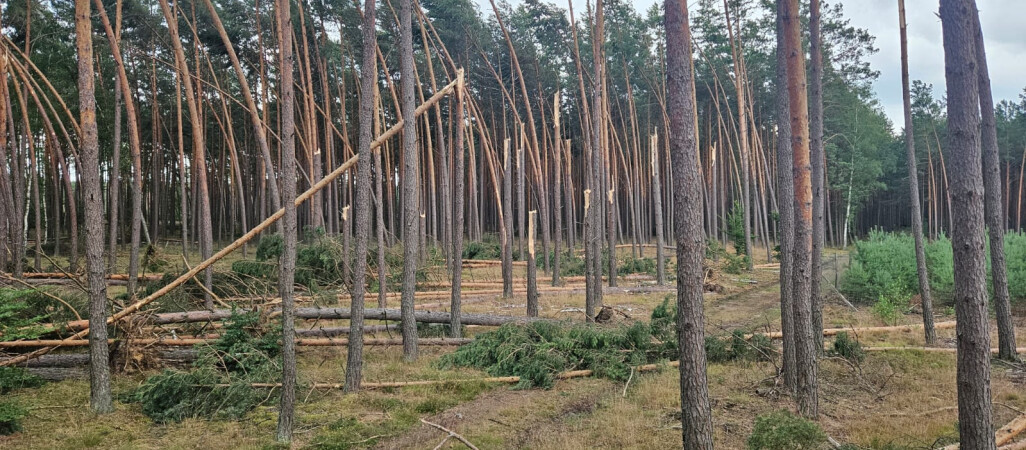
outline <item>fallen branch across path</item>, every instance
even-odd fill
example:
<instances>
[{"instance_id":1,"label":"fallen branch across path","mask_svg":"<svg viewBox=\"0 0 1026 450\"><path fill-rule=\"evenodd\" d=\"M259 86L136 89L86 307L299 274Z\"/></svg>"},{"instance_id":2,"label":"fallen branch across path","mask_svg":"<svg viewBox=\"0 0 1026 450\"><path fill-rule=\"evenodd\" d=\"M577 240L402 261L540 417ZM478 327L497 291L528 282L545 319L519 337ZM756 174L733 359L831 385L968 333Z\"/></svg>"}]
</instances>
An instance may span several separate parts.
<instances>
[{"instance_id":1,"label":"fallen branch across path","mask_svg":"<svg viewBox=\"0 0 1026 450\"><path fill-rule=\"evenodd\" d=\"M470 442L465 438L457 433L442 426L425 420L424 419L420 419L421 422L444 432L448 433L447 439L449 437L455 438L463 443L468 447L473 450L479 450L475 445Z\"/></svg>"},{"instance_id":2,"label":"fallen branch across path","mask_svg":"<svg viewBox=\"0 0 1026 450\"><path fill-rule=\"evenodd\" d=\"M878 327L859 327L833 328L823 329L823 336L834 336L842 332L847 332L855 334L890 332L910 332L922 329L923 324L915 324L911 325L890 326ZM935 329L954 329L956 324L954 320L935 323ZM773 339L782 339L782 332L773 332L765 333L764 336ZM754 335L748 334L745 339L749 339Z\"/></svg>"},{"instance_id":3,"label":"fallen branch across path","mask_svg":"<svg viewBox=\"0 0 1026 450\"><path fill-rule=\"evenodd\" d=\"M915 351L939 353L957 353L957 349L948 347L926 347L904 346L886 346L882 347L863 347L862 350L870 352L893 351ZM1018 352L1026 352L1026 347L1020 347L1015 350ZM999 349L993 347L990 352L997 354Z\"/></svg>"},{"instance_id":4,"label":"fallen branch across path","mask_svg":"<svg viewBox=\"0 0 1026 450\"><path fill-rule=\"evenodd\" d=\"M1006 450L1005 445L1010 443L1020 434L1026 431L1026 413L1017 417L1007 424L999 429L995 434L995 442L996 446L1001 447L1001 450ZM1026 448L1026 440L1017 444L1008 446L1009 449L1021 449ZM941 450L958 450L961 446L956 443L945 447Z\"/></svg>"}]
</instances>

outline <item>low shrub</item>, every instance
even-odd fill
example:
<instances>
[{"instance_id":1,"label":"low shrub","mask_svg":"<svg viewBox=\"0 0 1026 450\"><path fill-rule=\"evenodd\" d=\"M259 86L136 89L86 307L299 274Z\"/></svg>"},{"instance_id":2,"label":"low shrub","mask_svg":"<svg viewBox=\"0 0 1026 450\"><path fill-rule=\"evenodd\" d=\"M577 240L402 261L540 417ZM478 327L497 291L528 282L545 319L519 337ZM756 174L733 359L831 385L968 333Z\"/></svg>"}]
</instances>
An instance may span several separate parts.
<instances>
[{"instance_id":1,"label":"low shrub","mask_svg":"<svg viewBox=\"0 0 1026 450\"><path fill-rule=\"evenodd\" d=\"M630 274L649 274L653 276L657 274L657 266L655 258L636 258L629 256L622 261L617 268L618 275L622 276Z\"/></svg>"},{"instance_id":2,"label":"low shrub","mask_svg":"<svg viewBox=\"0 0 1026 450\"><path fill-rule=\"evenodd\" d=\"M28 388L33 388L41 386L46 383L44 380L31 374L23 368L15 367L0 367L0 394L5 394L15 389Z\"/></svg>"},{"instance_id":3,"label":"low shrub","mask_svg":"<svg viewBox=\"0 0 1026 450\"><path fill-rule=\"evenodd\" d=\"M853 362L862 362L865 357L865 352L860 343L857 339L852 339L847 332L838 332L833 343L832 354Z\"/></svg>"},{"instance_id":4,"label":"low shrub","mask_svg":"<svg viewBox=\"0 0 1026 450\"><path fill-rule=\"evenodd\" d=\"M817 449L827 442L827 437L817 423L798 417L785 410L773 412L756 417L754 428L747 442L747 449L752 450L800 450Z\"/></svg>"},{"instance_id":5,"label":"low shrub","mask_svg":"<svg viewBox=\"0 0 1026 450\"><path fill-rule=\"evenodd\" d=\"M748 256L742 254L739 256L726 253L724 255L727 261L723 269L726 272L732 274L739 274L748 269Z\"/></svg>"},{"instance_id":6,"label":"low shrub","mask_svg":"<svg viewBox=\"0 0 1026 450\"><path fill-rule=\"evenodd\" d=\"M18 432L22 430L21 420L28 414L28 411L22 407L12 402L0 402L0 435L10 435Z\"/></svg>"}]
</instances>

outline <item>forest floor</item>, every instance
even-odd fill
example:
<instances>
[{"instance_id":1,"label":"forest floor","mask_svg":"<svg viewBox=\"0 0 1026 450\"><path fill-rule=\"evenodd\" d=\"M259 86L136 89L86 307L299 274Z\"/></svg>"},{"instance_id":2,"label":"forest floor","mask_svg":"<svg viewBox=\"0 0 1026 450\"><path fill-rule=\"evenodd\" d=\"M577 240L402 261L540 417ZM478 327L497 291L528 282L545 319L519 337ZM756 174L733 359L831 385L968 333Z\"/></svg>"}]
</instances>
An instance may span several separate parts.
<instances>
[{"instance_id":1,"label":"forest floor","mask_svg":"<svg viewBox=\"0 0 1026 450\"><path fill-rule=\"evenodd\" d=\"M298 392L296 446L320 448L436 448L447 434L421 423L421 419L445 426L481 448L671 448L680 446L678 371L667 369L634 376L627 384L594 378L558 381L552 389L511 390L508 385L469 382L368 391L349 396L333 390ZM870 352L863 363L855 366L839 358L824 358L820 365L820 422L827 434L841 442L876 449L931 448L957 440L955 354L914 351ZM22 433L0 438L0 448L50 449L55 448L205 448L274 448L277 394L269 391L265 403L240 421L186 420L178 424L156 425L143 414L137 404L116 403L116 413L99 418L88 411L88 381L70 380L12 392L7 396L29 409ZM758 415L781 409L795 409L791 399L773 382L778 368L769 362L710 363L708 373L717 448L742 449ZM709 335L724 335L736 329L761 332L780 329L778 270L770 266L736 276L720 271L722 263L709 262L715 273L710 281L723 286L724 292L705 294L706 330ZM440 370L431 363L453 349L446 347L421 347L421 358L415 363L402 363L400 346L366 348L364 376L366 381L458 380L486 376L470 369ZM857 327L920 323L920 317L910 313L884 320L867 305L853 311L838 300L833 289L834 267L843 267L848 254L830 249L826 257L824 322L826 327ZM1005 424L1026 409L1026 374L1020 369L995 361L992 380L995 425ZM620 278L621 289L606 291L605 304L625 313L617 321L647 320L668 292L634 291L629 288L652 283L642 277ZM346 347L300 348L300 382L341 383L344 378ZM585 295L575 289L580 283L572 280L564 291L541 292L541 316L582 320ZM511 301L491 295L465 299L465 311L522 316L525 305L524 294L519 290ZM859 334L858 338L864 346L922 346L922 336L917 332ZM116 377L115 394L126 393L139 384L147 373ZM465 282L498 280L498 268L466 270ZM940 346L954 347L954 329L938 330ZM936 321L954 320L952 308L940 305ZM426 299L417 301L439 311L447 300ZM1017 329L1026 331L1026 312L1020 308L1016 321ZM459 442L450 438L441 448L462 448ZM1026 346L1026 332L1018 332L1019 346ZM470 335L485 328L469 327Z\"/></svg>"}]
</instances>

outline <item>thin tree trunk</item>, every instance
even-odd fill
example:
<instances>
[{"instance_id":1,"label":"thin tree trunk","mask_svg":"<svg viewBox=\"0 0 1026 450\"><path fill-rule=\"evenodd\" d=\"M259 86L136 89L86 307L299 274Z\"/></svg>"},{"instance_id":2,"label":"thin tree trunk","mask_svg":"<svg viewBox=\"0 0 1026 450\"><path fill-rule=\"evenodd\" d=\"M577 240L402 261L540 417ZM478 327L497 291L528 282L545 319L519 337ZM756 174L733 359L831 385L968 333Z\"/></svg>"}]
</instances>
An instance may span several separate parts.
<instances>
[{"instance_id":1,"label":"thin tree trunk","mask_svg":"<svg viewBox=\"0 0 1026 450\"><path fill-rule=\"evenodd\" d=\"M512 207L512 166L510 146L510 139L504 139L503 157L502 200L500 207L502 211L502 216L500 230L502 234L502 262L503 298L511 299L513 294L512 277L512 245L513 235L512 224L513 220Z\"/></svg>"},{"instance_id":2,"label":"thin tree trunk","mask_svg":"<svg viewBox=\"0 0 1026 450\"><path fill-rule=\"evenodd\" d=\"M364 8L363 22L361 26L363 45L363 59L361 65L359 120L359 144L356 183L355 215L355 247L354 264L351 287L351 307L350 332L346 367L345 392L359 391L362 378L363 354L364 298L366 287L367 258L370 227L370 207L371 143L373 139L372 131L375 109L375 85L377 80L376 49L376 0L366 0Z\"/></svg>"},{"instance_id":3,"label":"thin tree trunk","mask_svg":"<svg viewBox=\"0 0 1026 450\"><path fill-rule=\"evenodd\" d=\"M998 358L1012 361L1016 359L1016 345L1014 324L1012 319L1004 245L1005 223L1002 206L1000 159L997 139L996 122L989 72L982 30L977 12L974 8L971 12L974 17L976 32L975 39L976 61L981 119L982 173L985 190L985 204L986 224L989 231L989 237L993 291L993 301L998 331Z\"/></svg>"},{"instance_id":4,"label":"thin tree trunk","mask_svg":"<svg viewBox=\"0 0 1026 450\"><path fill-rule=\"evenodd\" d=\"M268 185L271 193L272 206L274 210L281 209L281 198L274 177L275 171L268 144L264 124L257 107L246 77L233 46L214 7L209 0L203 0L210 14L212 21L220 36L230 59L240 85L240 89L244 98L254 132L258 147L259 147L265 168L265 173L270 175L271 181Z\"/></svg>"},{"instance_id":5,"label":"thin tree trunk","mask_svg":"<svg viewBox=\"0 0 1026 450\"><path fill-rule=\"evenodd\" d=\"M464 97L465 93L464 72L460 68L457 72L458 84L455 92L456 98L456 110L454 120L456 128L456 136L452 148L455 157L454 180L454 194L453 205L454 221L452 231L452 283L450 313L450 336L454 338L462 338L461 317L462 260L464 233L464 199L465 171L464 135L465 131L464 116L465 112Z\"/></svg>"},{"instance_id":6,"label":"thin tree trunk","mask_svg":"<svg viewBox=\"0 0 1026 450\"><path fill-rule=\"evenodd\" d=\"M980 135L977 39L979 35L975 1L941 0L939 9L943 33L947 100L948 142L954 169L951 174L950 196L952 204L952 241L955 278L954 282L957 324L957 369L959 438L962 449L995 449L992 419L990 376L990 343L986 288L984 188L980 148Z\"/></svg>"},{"instance_id":7,"label":"thin tree trunk","mask_svg":"<svg viewBox=\"0 0 1026 450\"><path fill-rule=\"evenodd\" d=\"M295 323L294 284L297 237L297 207L292 201L284 201L284 219L282 223L283 247L279 263L279 294L282 300L282 383L276 436L278 441L286 444L292 441L293 432L296 376ZM287 199L295 198L296 176L293 69L294 63L292 40L291 3L286 0L276 0L276 11L280 58L279 63L281 115L281 151L282 195Z\"/></svg>"},{"instance_id":8,"label":"thin tree trunk","mask_svg":"<svg viewBox=\"0 0 1026 450\"><path fill-rule=\"evenodd\" d=\"M561 109L560 94L557 90L553 100L553 138L554 148L552 161L554 166L552 173L553 191L552 191L554 230L553 262L552 271L552 286L558 286L562 284L560 278L560 261L563 223L562 225L563 206L561 201L562 191L561 181L562 177L562 146L563 141L561 135Z\"/></svg>"},{"instance_id":9,"label":"thin tree trunk","mask_svg":"<svg viewBox=\"0 0 1026 450\"><path fill-rule=\"evenodd\" d=\"M902 79L905 131L906 158L908 169L910 192L910 202L912 229L915 245L918 281L920 290L926 346L933 346L937 343L932 308L932 296L929 283L923 237L923 229L919 195L918 174L915 152L914 127L912 115L909 77L908 70L907 37L905 15L904 0L898 0L899 12L900 38Z\"/></svg>"},{"instance_id":10,"label":"thin tree trunk","mask_svg":"<svg viewBox=\"0 0 1026 450\"><path fill-rule=\"evenodd\" d=\"M100 187L98 134L94 85L91 10L89 0L75 0L76 45L78 60L78 86L81 135L79 145L85 214L89 299L89 320L92 331L89 335L90 361L90 407L95 413L104 414L113 412L109 355L106 324L107 308L105 265L103 258L104 239L103 228L103 198Z\"/></svg>"},{"instance_id":11,"label":"thin tree trunk","mask_svg":"<svg viewBox=\"0 0 1026 450\"><path fill-rule=\"evenodd\" d=\"M539 312L538 299L537 272L535 253L535 239L536 219L537 211L529 211L527 241L527 317L538 317Z\"/></svg>"},{"instance_id":12,"label":"thin tree trunk","mask_svg":"<svg viewBox=\"0 0 1026 450\"><path fill-rule=\"evenodd\" d=\"M802 49L798 0L785 0L783 18L785 53L787 60L787 74L791 131L791 139L795 194L794 198L795 216L794 230L795 244L793 263L795 348L796 386L798 409L805 418L814 419L818 416L817 369L815 342L813 336L811 294L812 212L812 194L809 137L809 122L804 53Z\"/></svg>"},{"instance_id":13,"label":"thin tree trunk","mask_svg":"<svg viewBox=\"0 0 1026 450\"><path fill-rule=\"evenodd\" d=\"M816 353L823 354L823 302L820 284L822 280L822 255L825 237L824 208L824 164L823 119L823 60L820 9L820 0L810 0L810 22L811 84L809 92L810 110L810 150L812 186L812 244L811 267L811 300L812 334Z\"/></svg>"},{"instance_id":14,"label":"thin tree trunk","mask_svg":"<svg viewBox=\"0 0 1026 450\"><path fill-rule=\"evenodd\" d=\"M709 400L704 342L703 279L704 239L703 235L701 182L697 148L696 112L693 68L691 58L691 39L685 2L678 0L665 0L665 11L667 83L670 128L676 131L668 136L671 151L676 208L674 226L677 243L677 302L676 315L678 347L680 351L680 391L682 410L681 420L682 426L683 448L712 450L713 446L713 427Z\"/></svg>"},{"instance_id":15,"label":"thin tree trunk","mask_svg":"<svg viewBox=\"0 0 1026 450\"><path fill-rule=\"evenodd\" d=\"M662 193L660 178L659 147L658 138L658 134L653 133L650 140L651 162L652 188L655 219L657 271L657 285L661 286L666 284L663 228Z\"/></svg>"},{"instance_id":16,"label":"thin tree trunk","mask_svg":"<svg viewBox=\"0 0 1026 450\"><path fill-rule=\"evenodd\" d=\"M210 204L207 183L207 174L204 139L200 119L200 109L197 104L198 98L191 78L181 40L179 36L176 17L169 8L167 0L160 0L159 3L168 26L172 45L175 53L176 64L185 86L187 105L189 109L192 132L193 154L193 168L196 176L194 186L196 187L199 218L200 249L202 258L208 259L213 251L213 243ZM211 288L212 282L212 270L208 268L205 272L204 284L208 292ZM214 308L209 293L205 292L204 297L205 308Z\"/></svg>"},{"instance_id":17,"label":"thin tree trunk","mask_svg":"<svg viewBox=\"0 0 1026 450\"><path fill-rule=\"evenodd\" d=\"M402 319L403 356L405 361L414 361L418 358L417 330L413 315L417 265L419 260L420 216L419 212L420 192L420 161L416 128L414 88L415 83L412 36L412 0L401 0L400 17L400 86L402 105L402 116L405 124L402 137L404 158L402 175L404 238L404 258L401 303Z\"/></svg>"}]
</instances>

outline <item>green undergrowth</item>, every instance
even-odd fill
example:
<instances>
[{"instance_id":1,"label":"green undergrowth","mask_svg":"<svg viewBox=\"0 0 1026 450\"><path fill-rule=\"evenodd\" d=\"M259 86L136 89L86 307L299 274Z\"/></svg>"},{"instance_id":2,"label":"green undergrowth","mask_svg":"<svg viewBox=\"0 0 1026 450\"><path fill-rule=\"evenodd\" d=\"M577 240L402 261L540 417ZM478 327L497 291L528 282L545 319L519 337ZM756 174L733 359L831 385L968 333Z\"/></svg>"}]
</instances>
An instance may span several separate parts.
<instances>
[{"instance_id":1,"label":"green undergrowth","mask_svg":"<svg viewBox=\"0 0 1026 450\"><path fill-rule=\"evenodd\" d=\"M821 448L827 443L827 437L819 425L812 421L796 416L785 409L758 416L756 419L752 433L747 441L747 449L752 450L813 450Z\"/></svg>"},{"instance_id":2,"label":"green undergrowth","mask_svg":"<svg viewBox=\"0 0 1026 450\"><path fill-rule=\"evenodd\" d=\"M21 420L28 415L28 411L21 406L13 402L0 402L0 435L10 435L18 432L22 430Z\"/></svg>"},{"instance_id":3,"label":"green undergrowth","mask_svg":"<svg viewBox=\"0 0 1026 450\"><path fill-rule=\"evenodd\" d=\"M44 380L28 373L25 369L14 367L0 367L0 395L5 395L16 389L33 388L39 387L45 384ZM0 401L0 435L8 435L16 433L22 430L22 420L28 415L28 411L19 404L12 401Z\"/></svg>"},{"instance_id":4,"label":"green undergrowth","mask_svg":"<svg viewBox=\"0 0 1026 450\"><path fill-rule=\"evenodd\" d=\"M275 327L263 326L257 314L233 312L232 316L224 321L224 333L220 339L209 345L198 346L199 356L189 371L165 370L150 377L126 396L125 401L140 403L143 413L158 423L171 423L194 417L210 419L239 419L266 399L266 394L252 387L251 382L275 382L279 375L280 335L274 332Z\"/></svg>"},{"instance_id":5,"label":"green undergrowth","mask_svg":"<svg viewBox=\"0 0 1026 450\"><path fill-rule=\"evenodd\" d=\"M842 280L841 290L850 300L866 303L887 302L903 306L911 296L919 293L916 261L913 238L910 234L873 231L864 239L855 243L855 248L851 255L851 263ZM951 301L954 289L954 275L951 240L944 236L926 243L925 251L931 291L937 301ZM1026 234L1009 232L1004 237L1009 292L1012 302L1026 302ZM988 276L990 276L990 258L986 257ZM889 311L880 311L886 315ZM988 282L988 289L993 284Z\"/></svg>"},{"instance_id":6,"label":"green undergrowth","mask_svg":"<svg viewBox=\"0 0 1026 450\"><path fill-rule=\"evenodd\" d=\"M69 307L73 308L81 314L87 312L87 301L83 294L65 289L44 287L26 289L0 288L0 341L9 341L25 339L36 339L47 332L48 327L43 327L43 323L53 323L59 327L63 324L79 317Z\"/></svg>"},{"instance_id":7,"label":"green undergrowth","mask_svg":"<svg viewBox=\"0 0 1026 450\"><path fill-rule=\"evenodd\" d=\"M654 308L650 322L635 322L628 325L608 326L545 321L533 322L527 325L507 324L496 330L478 335L474 341L452 353L442 356L437 362L438 368L469 367L483 370L493 376L520 376L517 388L550 388L560 372L575 370L592 370L595 376L621 381L630 378L634 366L672 360L678 357L675 321L675 309L667 297L661 306ZM774 354L768 338L759 335L747 341L742 332L736 332L733 338L726 340L714 337L707 339L707 349L712 341L718 345L713 356L718 361L767 358Z\"/></svg>"}]
</instances>

